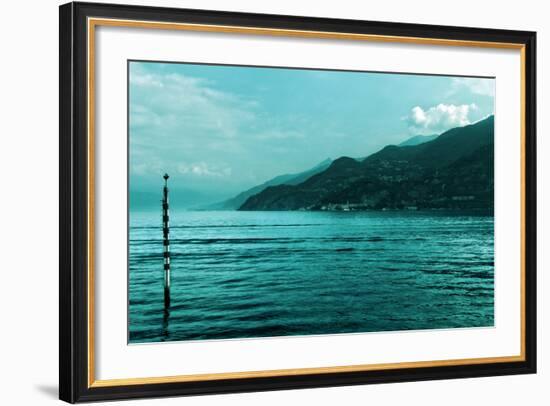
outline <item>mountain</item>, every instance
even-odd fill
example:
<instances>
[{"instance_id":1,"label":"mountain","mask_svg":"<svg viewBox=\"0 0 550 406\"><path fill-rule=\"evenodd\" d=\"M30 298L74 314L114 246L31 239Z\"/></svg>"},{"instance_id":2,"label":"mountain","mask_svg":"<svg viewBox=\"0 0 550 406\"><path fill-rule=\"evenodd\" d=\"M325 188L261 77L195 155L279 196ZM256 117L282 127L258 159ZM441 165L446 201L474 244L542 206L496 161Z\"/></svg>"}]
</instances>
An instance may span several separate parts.
<instances>
[{"instance_id":1,"label":"mountain","mask_svg":"<svg viewBox=\"0 0 550 406\"><path fill-rule=\"evenodd\" d=\"M235 210L242 206L250 197L259 193L271 186L275 186L284 184L289 185L296 185L302 183L310 177L327 169L333 161L329 157L312 168L303 172L292 174L288 174L280 175L261 184L242 192L230 199L208 206L207 209L212 210Z\"/></svg>"},{"instance_id":2,"label":"mountain","mask_svg":"<svg viewBox=\"0 0 550 406\"><path fill-rule=\"evenodd\" d=\"M493 208L493 177L494 116L474 124L449 130L433 140L414 146L388 146L360 161L347 157L338 158L325 170L296 185L285 184L268 187L258 194L249 197L238 210L349 210L419 208Z\"/></svg>"},{"instance_id":3,"label":"mountain","mask_svg":"<svg viewBox=\"0 0 550 406\"><path fill-rule=\"evenodd\" d=\"M419 135L411 137L399 144L397 145L400 146L410 146L419 145L423 143L428 142L433 140L439 136L439 134L434 134L432 135Z\"/></svg>"}]
</instances>

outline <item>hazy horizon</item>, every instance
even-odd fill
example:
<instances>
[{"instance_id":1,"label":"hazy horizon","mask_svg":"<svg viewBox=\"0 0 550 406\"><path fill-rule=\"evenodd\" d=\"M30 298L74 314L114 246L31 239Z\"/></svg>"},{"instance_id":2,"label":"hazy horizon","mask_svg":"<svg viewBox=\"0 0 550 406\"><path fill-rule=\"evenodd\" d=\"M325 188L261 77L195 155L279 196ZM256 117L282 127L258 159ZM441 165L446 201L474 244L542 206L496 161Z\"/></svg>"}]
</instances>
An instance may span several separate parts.
<instances>
[{"instance_id":1,"label":"hazy horizon","mask_svg":"<svg viewBox=\"0 0 550 406\"><path fill-rule=\"evenodd\" d=\"M280 175L305 171L325 160L347 156L355 158L365 157L390 144L398 144L413 136L439 134L451 128L469 124L494 113L494 79L381 73L248 67L148 62L129 62L129 178L132 207L141 209L157 207L162 185L162 173L170 173L172 207L191 208L218 202Z\"/></svg>"}]
</instances>

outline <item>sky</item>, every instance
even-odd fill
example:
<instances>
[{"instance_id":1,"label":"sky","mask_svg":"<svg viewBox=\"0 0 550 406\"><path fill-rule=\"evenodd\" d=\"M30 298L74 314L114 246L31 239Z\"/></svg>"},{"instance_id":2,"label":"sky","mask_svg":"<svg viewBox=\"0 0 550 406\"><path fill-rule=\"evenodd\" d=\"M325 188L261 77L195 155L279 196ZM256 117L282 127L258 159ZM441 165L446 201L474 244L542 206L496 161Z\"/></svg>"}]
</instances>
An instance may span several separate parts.
<instances>
[{"instance_id":1,"label":"sky","mask_svg":"<svg viewBox=\"0 0 550 406\"><path fill-rule=\"evenodd\" d=\"M129 168L131 207L142 208L151 205L157 206L162 186L162 174L169 173L172 205L184 208L193 208L224 200L279 175L304 171L329 158L335 159L344 156L358 158L367 156L390 144L399 144L412 136L438 134L452 128L473 123L494 113L494 79L426 75L210 65L130 61L129 66Z\"/></svg>"}]
</instances>

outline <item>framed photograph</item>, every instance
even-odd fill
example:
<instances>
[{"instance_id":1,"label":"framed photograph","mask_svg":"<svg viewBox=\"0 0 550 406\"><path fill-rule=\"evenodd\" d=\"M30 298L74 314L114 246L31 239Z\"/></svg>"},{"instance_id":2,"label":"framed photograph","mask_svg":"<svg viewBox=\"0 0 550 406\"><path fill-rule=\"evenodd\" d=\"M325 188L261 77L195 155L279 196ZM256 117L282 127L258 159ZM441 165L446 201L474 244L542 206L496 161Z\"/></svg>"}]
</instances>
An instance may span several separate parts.
<instances>
[{"instance_id":1,"label":"framed photograph","mask_svg":"<svg viewBox=\"0 0 550 406\"><path fill-rule=\"evenodd\" d=\"M535 32L531 32L70 2L60 8L60 398L69 402L300 388L531 373L536 371L536 295Z\"/></svg>"}]
</instances>

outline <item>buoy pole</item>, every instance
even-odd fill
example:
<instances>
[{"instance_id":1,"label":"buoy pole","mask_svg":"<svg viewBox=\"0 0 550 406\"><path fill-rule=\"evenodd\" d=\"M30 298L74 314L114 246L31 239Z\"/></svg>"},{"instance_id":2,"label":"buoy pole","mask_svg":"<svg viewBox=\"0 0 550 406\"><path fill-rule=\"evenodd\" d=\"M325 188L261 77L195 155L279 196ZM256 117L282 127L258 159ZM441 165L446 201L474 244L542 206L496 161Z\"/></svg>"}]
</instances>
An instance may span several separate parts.
<instances>
[{"instance_id":1,"label":"buoy pole","mask_svg":"<svg viewBox=\"0 0 550 406\"><path fill-rule=\"evenodd\" d=\"M165 181L163 189L162 211L163 227L163 254L164 276L164 304L166 310L170 305L170 254L169 231L169 209L168 188L167 183L169 175L165 173L163 177Z\"/></svg>"}]
</instances>

